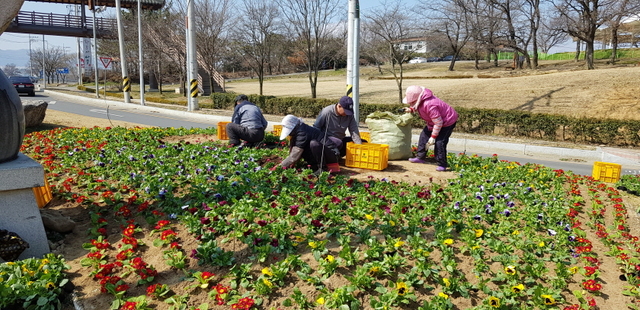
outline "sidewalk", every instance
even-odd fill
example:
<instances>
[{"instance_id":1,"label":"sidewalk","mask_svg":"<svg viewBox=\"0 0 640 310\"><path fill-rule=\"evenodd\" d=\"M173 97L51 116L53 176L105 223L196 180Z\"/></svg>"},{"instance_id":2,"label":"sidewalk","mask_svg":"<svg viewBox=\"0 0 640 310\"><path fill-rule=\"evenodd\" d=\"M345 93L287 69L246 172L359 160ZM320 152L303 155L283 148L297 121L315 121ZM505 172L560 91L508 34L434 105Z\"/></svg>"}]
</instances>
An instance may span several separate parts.
<instances>
[{"instance_id":1,"label":"sidewalk","mask_svg":"<svg viewBox=\"0 0 640 310\"><path fill-rule=\"evenodd\" d=\"M459 133L454 131L448 146L449 151L486 154L496 153L502 155L533 157L535 159L540 159L562 161L587 162L591 164L595 161L622 164L627 173L640 174L640 149L628 149L600 146L581 145L572 143L522 139L514 139L505 137L477 135ZM76 102L80 101L84 104L104 106L105 103L120 108L172 115L178 117L186 117L197 120L216 123L222 121L229 121L232 114L231 110L203 109L191 112L186 111L186 107L166 104L147 102L145 106L139 104L139 99L131 99L132 103L124 103L123 99L109 98L97 98L87 97L87 93L72 87L56 87L44 90L44 92ZM274 124L279 124L283 116L277 115L264 115L269 122L268 130L272 130ZM413 129L412 143L417 144L421 129ZM303 118L306 124L312 124L316 119L308 118ZM369 131L365 124L360 123L361 131Z\"/></svg>"}]
</instances>

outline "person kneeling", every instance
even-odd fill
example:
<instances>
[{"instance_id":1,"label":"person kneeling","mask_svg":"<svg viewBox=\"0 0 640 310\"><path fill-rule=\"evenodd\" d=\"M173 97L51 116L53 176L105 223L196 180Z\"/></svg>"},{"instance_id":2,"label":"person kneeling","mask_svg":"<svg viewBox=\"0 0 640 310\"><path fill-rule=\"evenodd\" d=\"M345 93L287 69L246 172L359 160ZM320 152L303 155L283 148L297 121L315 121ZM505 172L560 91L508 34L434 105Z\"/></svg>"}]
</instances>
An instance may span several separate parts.
<instances>
[{"instance_id":1,"label":"person kneeling","mask_svg":"<svg viewBox=\"0 0 640 310\"><path fill-rule=\"evenodd\" d=\"M317 128L307 125L299 118L292 115L286 115L282 121L282 130L280 140L283 140L290 136L290 148L289 155L278 166L285 168L291 167L301 158L305 160L310 167L317 174L321 173L324 169L332 173L340 171L338 160L340 153L338 146L321 131Z\"/></svg>"}]
</instances>

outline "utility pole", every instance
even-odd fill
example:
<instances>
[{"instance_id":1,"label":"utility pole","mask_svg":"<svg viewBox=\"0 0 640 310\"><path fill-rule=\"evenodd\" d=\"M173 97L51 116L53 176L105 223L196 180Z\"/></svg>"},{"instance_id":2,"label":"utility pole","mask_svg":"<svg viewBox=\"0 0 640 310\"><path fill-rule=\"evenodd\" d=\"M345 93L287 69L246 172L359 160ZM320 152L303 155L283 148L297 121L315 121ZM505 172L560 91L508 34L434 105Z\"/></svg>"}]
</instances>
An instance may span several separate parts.
<instances>
[{"instance_id":1,"label":"utility pole","mask_svg":"<svg viewBox=\"0 0 640 310\"><path fill-rule=\"evenodd\" d=\"M94 4L92 12L93 16L93 18L92 25L93 23L93 48L94 64L95 62L94 68L94 72L95 90L96 98L99 98L99 86L98 80L99 78L98 73L98 69L97 42L97 37L96 33L97 31L96 12L97 8Z\"/></svg>"},{"instance_id":2,"label":"utility pole","mask_svg":"<svg viewBox=\"0 0 640 310\"><path fill-rule=\"evenodd\" d=\"M77 38L77 62L76 60L77 67L78 83L79 85L83 85L83 68L81 68L81 60L80 62L81 55L81 51L80 38ZM75 15L77 18L80 7L81 6L75 6Z\"/></svg>"},{"instance_id":3,"label":"utility pole","mask_svg":"<svg viewBox=\"0 0 640 310\"><path fill-rule=\"evenodd\" d=\"M141 0L138 0L138 33L139 55L139 68L140 90L140 104L144 106L145 104L144 70L143 67L143 51L142 38L141 9L142 11L141 4Z\"/></svg>"},{"instance_id":4,"label":"utility pole","mask_svg":"<svg viewBox=\"0 0 640 310\"><path fill-rule=\"evenodd\" d=\"M359 119L359 43L360 18L359 5L359 0L349 0L348 27L348 40L347 44L348 48L347 55L347 96L353 97L354 107L354 116L357 122Z\"/></svg>"},{"instance_id":5,"label":"utility pole","mask_svg":"<svg viewBox=\"0 0 640 310\"><path fill-rule=\"evenodd\" d=\"M30 68L30 78L33 78L33 63L32 54L31 41L31 37L29 33L29 56L30 62L29 60Z\"/></svg>"},{"instance_id":6,"label":"utility pole","mask_svg":"<svg viewBox=\"0 0 640 310\"><path fill-rule=\"evenodd\" d=\"M188 65L187 67L189 84L189 100L188 111L199 110L197 95L198 95L197 64L197 58L195 38L196 37L195 28L195 15L194 0L188 0L187 17L187 43Z\"/></svg>"},{"instance_id":7,"label":"utility pole","mask_svg":"<svg viewBox=\"0 0 640 310\"><path fill-rule=\"evenodd\" d=\"M124 48L124 33L122 20L121 13L121 0L116 0L116 9L118 29L119 44L120 56L120 62L122 74L122 82L124 98L125 103L131 103L130 92L130 80L128 76L127 69L127 65L125 57Z\"/></svg>"}]
</instances>

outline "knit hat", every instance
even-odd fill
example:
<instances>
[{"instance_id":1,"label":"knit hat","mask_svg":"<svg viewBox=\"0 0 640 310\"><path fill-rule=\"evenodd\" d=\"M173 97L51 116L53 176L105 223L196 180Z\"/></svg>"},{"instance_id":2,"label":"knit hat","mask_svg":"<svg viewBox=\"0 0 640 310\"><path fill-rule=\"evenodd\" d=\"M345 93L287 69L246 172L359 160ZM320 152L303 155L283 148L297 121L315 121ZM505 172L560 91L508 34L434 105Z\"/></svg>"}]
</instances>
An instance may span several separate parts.
<instances>
[{"instance_id":1,"label":"knit hat","mask_svg":"<svg viewBox=\"0 0 640 310\"><path fill-rule=\"evenodd\" d=\"M301 119L292 115L286 115L283 119L281 123L282 127L281 135L280 136L280 140L284 140L300 123L302 123Z\"/></svg>"},{"instance_id":2,"label":"knit hat","mask_svg":"<svg viewBox=\"0 0 640 310\"><path fill-rule=\"evenodd\" d=\"M339 103L342 108L343 108L346 115L352 115L354 114L353 107L353 100L351 97L347 96L344 96L340 98Z\"/></svg>"},{"instance_id":3,"label":"knit hat","mask_svg":"<svg viewBox=\"0 0 640 310\"><path fill-rule=\"evenodd\" d=\"M402 103L411 105L415 104L418 99L424 88L420 86L414 85L407 88L405 97L402 101Z\"/></svg>"}]
</instances>

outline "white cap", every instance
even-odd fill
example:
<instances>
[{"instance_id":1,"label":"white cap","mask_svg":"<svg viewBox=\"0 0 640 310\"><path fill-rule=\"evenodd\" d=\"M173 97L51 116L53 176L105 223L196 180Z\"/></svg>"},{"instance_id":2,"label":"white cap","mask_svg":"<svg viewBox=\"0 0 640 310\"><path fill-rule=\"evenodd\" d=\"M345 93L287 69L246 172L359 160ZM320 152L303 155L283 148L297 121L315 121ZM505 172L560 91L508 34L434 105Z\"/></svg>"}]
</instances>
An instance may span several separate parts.
<instances>
[{"instance_id":1,"label":"white cap","mask_svg":"<svg viewBox=\"0 0 640 310\"><path fill-rule=\"evenodd\" d=\"M281 123L282 125L282 129L280 137L280 140L284 140L295 128L295 127L299 125L303 121L299 118L292 115L286 115L283 119Z\"/></svg>"}]
</instances>

